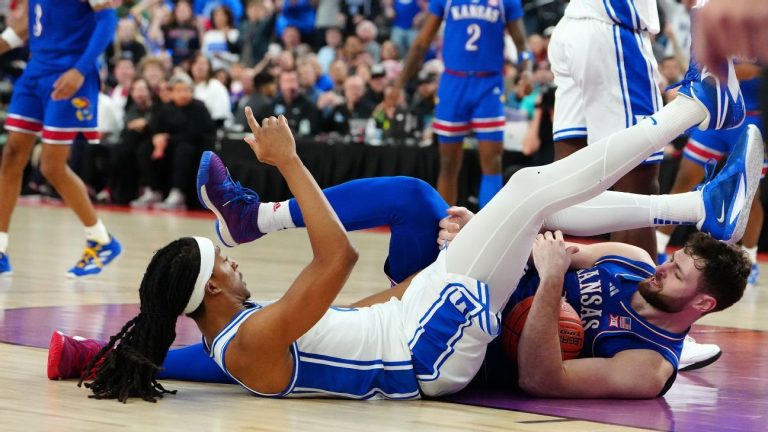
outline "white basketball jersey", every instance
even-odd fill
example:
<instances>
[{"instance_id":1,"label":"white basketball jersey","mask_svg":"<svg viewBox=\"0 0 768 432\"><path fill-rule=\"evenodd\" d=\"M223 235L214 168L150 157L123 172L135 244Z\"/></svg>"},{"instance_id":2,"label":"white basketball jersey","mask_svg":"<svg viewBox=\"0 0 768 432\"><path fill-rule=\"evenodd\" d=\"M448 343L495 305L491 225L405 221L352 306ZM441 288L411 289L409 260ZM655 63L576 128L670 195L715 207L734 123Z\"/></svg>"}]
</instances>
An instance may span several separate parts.
<instances>
[{"instance_id":1,"label":"white basketball jersey","mask_svg":"<svg viewBox=\"0 0 768 432\"><path fill-rule=\"evenodd\" d=\"M358 399L415 399L420 397L419 385L415 375L410 351L402 330L401 306L399 300L394 299L385 303L363 308L342 308L332 307L315 326L295 342L291 348L294 364L293 378L287 389L278 394L263 394L244 386L257 395L277 397L338 397ZM229 374L223 361L229 343L245 320L270 303L264 302L250 302L250 308L238 314L224 330L213 340L209 352L222 369Z\"/></svg>"},{"instance_id":2,"label":"white basketball jersey","mask_svg":"<svg viewBox=\"0 0 768 432\"><path fill-rule=\"evenodd\" d=\"M634 30L648 32L654 35L660 31L660 25L656 0L572 0L567 7L564 16L572 18L592 18L623 26Z\"/></svg>"}]
</instances>

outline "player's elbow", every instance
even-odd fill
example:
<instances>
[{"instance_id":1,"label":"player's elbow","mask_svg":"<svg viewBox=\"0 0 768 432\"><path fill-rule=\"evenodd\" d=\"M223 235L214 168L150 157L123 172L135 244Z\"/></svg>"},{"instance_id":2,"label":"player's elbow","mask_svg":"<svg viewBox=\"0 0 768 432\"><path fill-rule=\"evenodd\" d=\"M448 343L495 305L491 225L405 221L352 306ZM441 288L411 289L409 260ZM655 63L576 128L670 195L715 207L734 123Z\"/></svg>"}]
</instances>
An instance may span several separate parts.
<instances>
[{"instance_id":1,"label":"player's elbow","mask_svg":"<svg viewBox=\"0 0 768 432\"><path fill-rule=\"evenodd\" d=\"M346 242L343 246L337 247L333 254L328 257L328 264L340 271L350 272L358 260L359 254L355 247L350 242Z\"/></svg>"},{"instance_id":2,"label":"player's elbow","mask_svg":"<svg viewBox=\"0 0 768 432\"><path fill-rule=\"evenodd\" d=\"M520 371L518 382L519 387L525 392L533 396L540 397L557 397L562 395L560 391L561 381L557 375L558 374L542 373L538 371L530 373L524 373Z\"/></svg>"}]
</instances>

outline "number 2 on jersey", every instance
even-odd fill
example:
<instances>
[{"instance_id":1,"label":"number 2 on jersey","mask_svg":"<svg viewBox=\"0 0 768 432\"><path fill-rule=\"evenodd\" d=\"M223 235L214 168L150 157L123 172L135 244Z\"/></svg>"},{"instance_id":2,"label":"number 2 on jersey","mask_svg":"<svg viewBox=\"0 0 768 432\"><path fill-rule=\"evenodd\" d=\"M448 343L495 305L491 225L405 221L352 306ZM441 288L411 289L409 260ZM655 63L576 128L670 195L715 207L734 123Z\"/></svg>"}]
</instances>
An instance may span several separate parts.
<instances>
[{"instance_id":1,"label":"number 2 on jersey","mask_svg":"<svg viewBox=\"0 0 768 432\"><path fill-rule=\"evenodd\" d=\"M467 33L469 37L465 45L465 49L468 51L477 51L479 47L475 44L480 37L481 33L481 27L477 24L470 24L467 28Z\"/></svg>"},{"instance_id":2,"label":"number 2 on jersey","mask_svg":"<svg viewBox=\"0 0 768 432\"><path fill-rule=\"evenodd\" d=\"M38 37L42 34L43 28L41 21L43 10L42 12L42 7L40 4L36 4L34 8L35 20L33 28L33 32L34 36Z\"/></svg>"}]
</instances>

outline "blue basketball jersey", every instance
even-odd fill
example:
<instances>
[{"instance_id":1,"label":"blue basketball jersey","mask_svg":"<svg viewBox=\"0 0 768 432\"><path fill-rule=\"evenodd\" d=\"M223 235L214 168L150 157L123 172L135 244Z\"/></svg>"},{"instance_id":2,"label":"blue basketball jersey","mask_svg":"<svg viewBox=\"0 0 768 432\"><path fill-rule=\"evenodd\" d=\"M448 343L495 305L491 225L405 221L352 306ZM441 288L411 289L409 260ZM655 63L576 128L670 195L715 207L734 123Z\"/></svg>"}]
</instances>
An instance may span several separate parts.
<instances>
[{"instance_id":1,"label":"blue basketball jersey","mask_svg":"<svg viewBox=\"0 0 768 432\"><path fill-rule=\"evenodd\" d=\"M29 0L29 47L32 54L29 67L41 72L56 71L64 71L74 66L87 46L96 26L95 13L87 0Z\"/></svg>"},{"instance_id":2,"label":"blue basketball jersey","mask_svg":"<svg viewBox=\"0 0 768 432\"><path fill-rule=\"evenodd\" d=\"M648 264L617 256L607 256L598 260L592 268L569 271L565 274L564 293L567 302L580 314L585 338L581 356L610 358L622 351L633 349L648 349L658 352L677 369L685 334L671 333L648 322L631 308L631 297L637 290L637 283L655 274L655 268ZM510 303L516 303L535 293L539 283L539 276L534 269L528 271L520 283Z\"/></svg>"},{"instance_id":3,"label":"blue basketball jersey","mask_svg":"<svg viewBox=\"0 0 768 432\"><path fill-rule=\"evenodd\" d=\"M445 24L443 48L443 61L447 69L465 72L473 71L492 72L501 72L504 64L504 38L507 22L513 21L522 17L523 13L520 0L430 0L429 11L438 17L442 17Z\"/></svg>"},{"instance_id":4,"label":"blue basketball jersey","mask_svg":"<svg viewBox=\"0 0 768 432\"><path fill-rule=\"evenodd\" d=\"M760 111L760 105L759 94L761 83L760 77L747 80L739 81L744 100L746 111Z\"/></svg>"}]
</instances>

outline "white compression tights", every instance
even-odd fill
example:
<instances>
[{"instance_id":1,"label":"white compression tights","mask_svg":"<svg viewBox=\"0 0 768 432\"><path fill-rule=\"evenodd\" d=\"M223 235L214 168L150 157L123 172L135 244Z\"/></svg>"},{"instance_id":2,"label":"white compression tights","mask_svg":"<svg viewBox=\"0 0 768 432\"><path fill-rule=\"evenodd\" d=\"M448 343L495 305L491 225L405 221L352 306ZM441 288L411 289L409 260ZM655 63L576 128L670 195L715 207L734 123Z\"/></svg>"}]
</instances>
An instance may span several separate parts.
<instances>
[{"instance_id":1,"label":"white compression tights","mask_svg":"<svg viewBox=\"0 0 768 432\"><path fill-rule=\"evenodd\" d=\"M495 312L503 308L523 273L533 243L546 218L561 210L598 196L657 149L705 118L706 112L700 104L684 97L679 97L651 117L644 119L636 125L605 138L561 160L545 166L525 168L517 172L495 197L464 227L447 249L447 272L469 276L489 284L491 312Z\"/></svg>"}]
</instances>

